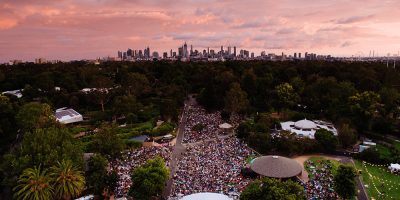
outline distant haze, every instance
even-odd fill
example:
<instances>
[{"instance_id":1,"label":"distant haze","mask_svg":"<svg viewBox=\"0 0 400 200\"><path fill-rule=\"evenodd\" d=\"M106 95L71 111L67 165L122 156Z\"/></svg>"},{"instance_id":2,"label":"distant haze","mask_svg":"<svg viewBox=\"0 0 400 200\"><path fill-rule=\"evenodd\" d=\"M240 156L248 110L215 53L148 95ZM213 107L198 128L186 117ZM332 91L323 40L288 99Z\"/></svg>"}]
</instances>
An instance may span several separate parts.
<instances>
[{"instance_id":1,"label":"distant haze","mask_svg":"<svg viewBox=\"0 0 400 200\"><path fill-rule=\"evenodd\" d=\"M33 60L39 57L64 60L79 59L90 59L107 56L116 56L117 50L142 49L146 46L150 46L151 51L168 52L172 48L174 52L185 40L196 49L202 50L209 46L218 50L222 46L236 46L240 49L247 49L258 54L263 50L270 53L314 52L320 54L331 54L335 56L368 56L370 51L375 50L375 55L384 56L388 53L397 54L400 49L400 1L395 0L221 0L83 0L0 0L0 61L4 62L12 59Z\"/></svg>"}]
</instances>

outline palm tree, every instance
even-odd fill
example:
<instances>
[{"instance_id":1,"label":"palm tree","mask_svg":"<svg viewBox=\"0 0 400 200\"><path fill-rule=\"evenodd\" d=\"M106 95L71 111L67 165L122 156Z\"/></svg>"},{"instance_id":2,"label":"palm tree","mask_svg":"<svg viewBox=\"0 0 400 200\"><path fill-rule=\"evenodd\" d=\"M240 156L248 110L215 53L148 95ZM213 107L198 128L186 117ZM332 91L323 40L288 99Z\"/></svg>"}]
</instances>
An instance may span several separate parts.
<instances>
[{"instance_id":1,"label":"palm tree","mask_svg":"<svg viewBox=\"0 0 400 200\"><path fill-rule=\"evenodd\" d=\"M53 166L51 169L51 176L53 179L53 186L56 199L70 199L77 196L81 194L85 187L85 179L82 172L72 165L72 163L69 159L68 161L63 160L63 161L57 163L57 166Z\"/></svg>"},{"instance_id":2,"label":"palm tree","mask_svg":"<svg viewBox=\"0 0 400 200\"><path fill-rule=\"evenodd\" d=\"M51 178L47 175L47 171L43 170L39 167L40 168L33 167L35 168L28 168L24 170L18 179L18 185L14 189L15 192L13 196L17 199L30 200L47 200L52 199L53 191L51 184Z\"/></svg>"}]
</instances>

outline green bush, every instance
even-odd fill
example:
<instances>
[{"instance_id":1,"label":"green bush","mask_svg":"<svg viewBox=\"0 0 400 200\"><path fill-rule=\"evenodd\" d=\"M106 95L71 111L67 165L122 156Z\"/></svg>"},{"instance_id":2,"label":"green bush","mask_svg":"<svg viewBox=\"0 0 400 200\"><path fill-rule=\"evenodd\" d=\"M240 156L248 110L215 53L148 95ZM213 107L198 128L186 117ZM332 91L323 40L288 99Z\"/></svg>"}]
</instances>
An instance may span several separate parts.
<instances>
[{"instance_id":1,"label":"green bush","mask_svg":"<svg viewBox=\"0 0 400 200\"><path fill-rule=\"evenodd\" d=\"M128 140L124 140L124 144L125 143L127 147L132 148L138 148L142 147L143 144L142 143L138 141Z\"/></svg>"}]
</instances>

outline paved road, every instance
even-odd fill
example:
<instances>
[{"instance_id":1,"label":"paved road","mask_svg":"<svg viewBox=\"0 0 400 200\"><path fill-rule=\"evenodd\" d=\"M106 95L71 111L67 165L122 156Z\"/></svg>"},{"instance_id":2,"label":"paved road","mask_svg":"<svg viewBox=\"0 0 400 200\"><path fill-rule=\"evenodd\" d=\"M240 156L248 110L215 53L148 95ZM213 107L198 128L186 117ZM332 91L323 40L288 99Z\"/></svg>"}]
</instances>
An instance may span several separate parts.
<instances>
[{"instance_id":1,"label":"paved road","mask_svg":"<svg viewBox=\"0 0 400 200\"><path fill-rule=\"evenodd\" d=\"M189 100L185 102L184 110L181 117L177 133L177 137L175 146L173 147L173 151L171 156L170 169L170 177L166 184L166 186L163 193L163 198L167 200L171 192L173 181L173 177L176 171L176 169L177 163L180 158L182 154L186 149L182 144L183 139L184 135L184 129L187 118L186 114L188 109L191 108L189 107L195 103L194 99L190 98Z\"/></svg>"}]
</instances>

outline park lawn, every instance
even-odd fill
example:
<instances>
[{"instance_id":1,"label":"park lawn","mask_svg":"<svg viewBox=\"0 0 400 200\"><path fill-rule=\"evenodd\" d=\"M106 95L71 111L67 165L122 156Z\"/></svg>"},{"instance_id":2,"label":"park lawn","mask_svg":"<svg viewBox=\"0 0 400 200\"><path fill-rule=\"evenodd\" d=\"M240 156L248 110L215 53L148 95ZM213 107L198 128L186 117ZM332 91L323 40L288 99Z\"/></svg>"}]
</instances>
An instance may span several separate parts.
<instances>
[{"instance_id":1,"label":"park lawn","mask_svg":"<svg viewBox=\"0 0 400 200\"><path fill-rule=\"evenodd\" d=\"M370 199L400 199L400 176L392 174L388 171L386 167L371 166L367 164L363 167L362 161L355 160L357 170L361 170L362 180L364 185L367 185L366 189ZM383 192L389 196L393 198L383 198L379 196L379 194L373 184L373 181L377 188L381 193ZM366 171L367 170L374 177L381 179L379 180L371 178ZM385 187L382 187L382 183L380 180L384 180L385 183L383 185ZM387 187L391 185L393 185L392 190ZM391 182L392 184L388 183Z\"/></svg>"}]
</instances>

